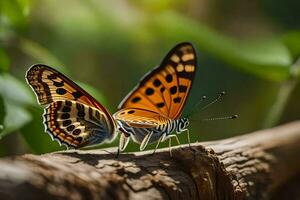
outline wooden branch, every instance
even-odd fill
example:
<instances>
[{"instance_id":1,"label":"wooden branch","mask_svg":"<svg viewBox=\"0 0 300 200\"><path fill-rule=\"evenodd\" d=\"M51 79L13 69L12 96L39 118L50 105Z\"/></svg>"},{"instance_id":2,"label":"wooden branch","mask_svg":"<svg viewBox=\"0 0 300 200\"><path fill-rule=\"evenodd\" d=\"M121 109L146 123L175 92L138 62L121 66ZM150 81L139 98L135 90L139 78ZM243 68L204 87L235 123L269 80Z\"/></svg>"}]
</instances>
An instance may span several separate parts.
<instances>
[{"instance_id":1,"label":"wooden branch","mask_svg":"<svg viewBox=\"0 0 300 200\"><path fill-rule=\"evenodd\" d=\"M196 143L192 144L193 150L190 150L188 146L173 148L173 158L169 154L168 149L161 149L155 155L151 155L152 151L123 154L117 159L113 155L100 150L83 150L58 152L42 155L25 155L12 158L5 158L0 160L0 199L117 199L203 199L207 200L224 199L266 199L279 187L300 172L300 121L278 127L228 139L212 142ZM112 152L113 149L106 149Z\"/></svg>"}]
</instances>

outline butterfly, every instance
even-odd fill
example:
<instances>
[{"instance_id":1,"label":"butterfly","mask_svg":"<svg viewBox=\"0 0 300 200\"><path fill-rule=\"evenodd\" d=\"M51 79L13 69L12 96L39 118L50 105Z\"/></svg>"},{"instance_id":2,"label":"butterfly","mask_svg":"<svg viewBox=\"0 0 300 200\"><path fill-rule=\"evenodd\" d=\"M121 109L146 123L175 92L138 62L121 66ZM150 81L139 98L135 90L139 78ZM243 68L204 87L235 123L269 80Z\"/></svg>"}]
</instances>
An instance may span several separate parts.
<instances>
[{"instance_id":1,"label":"butterfly","mask_svg":"<svg viewBox=\"0 0 300 200\"><path fill-rule=\"evenodd\" d=\"M117 134L117 130L115 121L110 113L94 98L78 85L58 71L48 66L41 64L37 64L30 67L26 74L26 80L33 90L37 98L39 104L45 105L43 117L45 130L51 137L54 140L58 141L60 145L62 144L68 147L78 148L91 145L100 144L105 142L109 142L114 140Z\"/></svg>"},{"instance_id":2,"label":"butterfly","mask_svg":"<svg viewBox=\"0 0 300 200\"><path fill-rule=\"evenodd\" d=\"M131 137L135 143L140 144L140 150L144 150L147 144L157 142L155 150L158 148L159 143L169 139L169 146L171 146L171 138L175 137L180 145L176 134L172 134L174 131L178 134L187 130L188 140L190 145L189 133L187 127L189 124L189 120L181 115L191 89L195 75L197 62L195 49L191 43L184 42L177 45L166 55L159 66L144 76L138 84L122 101L119 105L118 110L113 116L116 121L118 128L121 133L119 144L119 150L123 151L129 143Z\"/></svg>"},{"instance_id":3,"label":"butterfly","mask_svg":"<svg viewBox=\"0 0 300 200\"><path fill-rule=\"evenodd\" d=\"M51 138L68 147L78 148L112 141L117 137L117 132L121 133L119 145L119 149L123 151L129 143L130 138L141 145L140 148L142 150L150 143L158 141L156 149L159 143L174 137L179 141L176 135L171 134L174 130L178 133L187 131L189 141L189 133L187 127L189 123L188 118L180 118L185 103L191 89L196 70L196 53L191 43L180 43L173 48L163 60L159 67L147 74L133 90L124 99L119 106L119 110L113 116L94 98L74 82L58 71L48 66L41 64L32 65L26 74L26 80L33 90L37 98L39 104L46 106L43 113L45 131L51 136Z\"/></svg>"}]
</instances>

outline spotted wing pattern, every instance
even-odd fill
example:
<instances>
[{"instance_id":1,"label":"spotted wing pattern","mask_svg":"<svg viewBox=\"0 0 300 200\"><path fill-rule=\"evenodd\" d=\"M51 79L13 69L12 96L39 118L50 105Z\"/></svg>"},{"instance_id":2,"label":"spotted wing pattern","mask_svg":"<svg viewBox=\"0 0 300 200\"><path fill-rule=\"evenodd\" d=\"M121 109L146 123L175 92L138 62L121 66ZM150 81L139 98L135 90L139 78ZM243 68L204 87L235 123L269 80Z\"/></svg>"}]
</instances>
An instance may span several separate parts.
<instances>
[{"instance_id":1,"label":"spotted wing pattern","mask_svg":"<svg viewBox=\"0 0 300 200\"><path fill-rule=\"evenodd\" d=\"M115 131L115 123L111 115L103 106L84 90L61 73L50 67L45 65L38 64L33 66L27 71L26 80L36 94L38 101L41 105L48 105L45 109L44 119L45 129L53 139L57 140L61 144L76 148L101 143L105 141L111 141L116 136Z\"/></svg>"},{"instance_id":2,"label":"spotted wing pattern","mask_svg":"<svg viewBox=\"0 0 300 200\"><path fill-rule=\"evenodd\" d=\"M44 124L47 132L51 137L53 139L57 140L59 143L76 148L82 147L88 145L92 145L104 142L106 140L112 140L111 127L107 118L107 117L104 113L97 109L90 106L85 105L78 102L66 100L51 102L45 109L44 116Z\"/></svg>"},{"instance_id":3,"label":"spotted wing pattern","mask_svg":"<svg viewBox=\"0 0 300 200\"><path fill-rule=\"evenodd\" d=\"M126 119L126 123L130 126L133 126L137 128L154 128L165 123L167 123L169 119L163 116L156 112L148 110L136 108L126 108L121 110L120 110L113 115L114 119L118 120L122 120Z\"/></svg>"},{"instance_id":4,"label":"spotted wing pattern","mask_svg":"<svg viewBox=\"0 0 300 200\"><path fill-rule=\"evenodd\" d=\"M151 110L171 119L176 119L180 117L185 103L191 89L196 70L196 53L191 43L180 43L171 50L163 60L159 67L144 76L140 82L125 98L120 104L118 108L120 109L127 108L138 108L147 110Z\"/></svg>"},{"instance_id":5,"label":"spotted wing pattern","mask_svg":"<svg viewBox=\"0 0 300 200\"><path fill-rule=\"evenodd\" d=\"M56 70L48 66L41 64L36 64L27 71L26 78L27 81L34 91L38 99L38 101L41 105L45 105L57 100L73 100L84 104L89 105L104 111L109 115L105 108L83 89L71 80Z\"/></svg>"}]
</instances>

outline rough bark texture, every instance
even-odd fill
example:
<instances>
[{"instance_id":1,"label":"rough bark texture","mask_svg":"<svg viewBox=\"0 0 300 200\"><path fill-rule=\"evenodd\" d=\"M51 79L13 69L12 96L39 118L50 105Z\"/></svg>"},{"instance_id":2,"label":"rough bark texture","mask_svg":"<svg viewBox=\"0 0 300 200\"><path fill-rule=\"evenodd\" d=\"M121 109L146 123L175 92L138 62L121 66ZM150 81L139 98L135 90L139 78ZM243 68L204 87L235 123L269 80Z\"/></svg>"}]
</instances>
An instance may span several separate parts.
<instances>
[{"instance_id":1,"label":"rough bark texture","mask_svg":"<svg viewBox=\"0 0 300 200\"><path fill-rule=\"evenodd\" d=\"M25 155L17 157L0 159L0 199L118 199L203 199L207 200L224 199L267 199L278 192L278 188L285 188L284 184L300 173L300 122L295 122L286 125L241 136L219 141L200 143L194 143L191 151L187 145L182 148L173 148L173 158L169 154L168 149L162 149L152 156L152 151L144 152L123 154L116 160L115 155L107 153L102 150L74 151L57 152L43 155Z\"/></svg>"}]
</instances>

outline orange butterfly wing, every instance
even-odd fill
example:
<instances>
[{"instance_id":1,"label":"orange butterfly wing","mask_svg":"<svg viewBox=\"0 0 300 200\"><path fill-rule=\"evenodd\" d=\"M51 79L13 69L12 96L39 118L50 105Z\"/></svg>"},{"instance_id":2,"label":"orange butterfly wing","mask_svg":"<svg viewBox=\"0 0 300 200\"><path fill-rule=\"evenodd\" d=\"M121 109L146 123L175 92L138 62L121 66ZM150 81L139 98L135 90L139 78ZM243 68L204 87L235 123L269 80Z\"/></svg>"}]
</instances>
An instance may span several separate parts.
<instances>
[{"instance_id":1,"label":"orange butterfly wing","mask_svg":"<svg viewBox=\"0 0 300 200\"><path fill-rule=\"evenodd\" d=\"M126 119L126 123L131 126L138 128L153 128L168 122L169 118L164 117L158 113L150 110L146 110L137 108L129 108L125 109L122 109L117 112L113 115L115 120L122 120Z\"/></svg>"},{"instance_id":2,"label":"orange butterfly wing","mask_svg":"<svg viewBox=\"0 0 300 200\"><path fill-rule=\"evenodd\" d=\"M97 141L101 141L101 137L105 137L103 141L110 138L114 138L115 130L115 123L110 113L95 99L79 86L61 73L54 69L48 66L40 64L38 64L31 67L26 74L26 80L36 94L38 101L41 105L48 105L45 109L44 121L47 132L61 143L68 145L66 146L79 147L97 143ZM108 132L112 136L106 135ZM80 127L78 128L74 130L74 127ZM62 105L66 105L64 109ZM68 106L69 103L72 106ZM66 114L60 114L64 112ZM63 116L69 116L64 118ZM98 130L98 136L96 133ZM61 105L60 107L56 105ZM78 133L80 129L80 134Z\"/></svg>"},{"instance_id":3,"label":"orange butterfly wing","mask_svg":"<svg viewBox=\"0 0 300 200\"><path fill-rule=\"evenodd\" d=\"M176 119L180 117L188 96L191 89L196 70L196 52L191 43L181 43L176 46L168 53L159 66L149 73L144 76L140 82L124 99L120 104L118 108L120 109L129 108L138 108L153 111L171 119Z\"/></svg>"}]
</instances>

